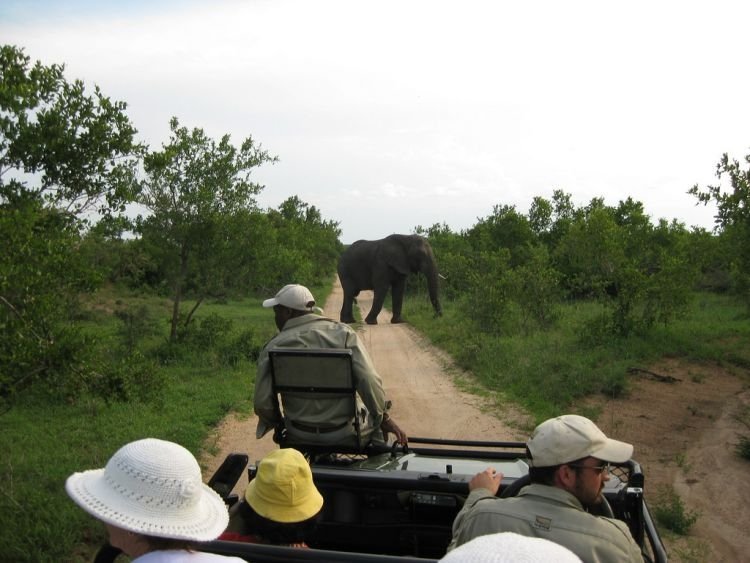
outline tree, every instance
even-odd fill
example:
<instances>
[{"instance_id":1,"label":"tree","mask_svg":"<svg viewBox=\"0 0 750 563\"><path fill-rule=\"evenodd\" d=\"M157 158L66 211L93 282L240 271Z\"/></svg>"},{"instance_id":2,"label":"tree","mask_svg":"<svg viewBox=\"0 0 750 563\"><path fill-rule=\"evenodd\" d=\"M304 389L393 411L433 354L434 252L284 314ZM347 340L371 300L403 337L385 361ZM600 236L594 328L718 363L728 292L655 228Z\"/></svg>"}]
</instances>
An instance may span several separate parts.
<instances>
[{"instance_id":1,"label":"tree","mask_svg":"<svg viewBox=\"0 0 750 563\"><path fill-rule=\"evenodd\" d=\"M152 212L149 217L139 219L139 230L143 236L157 242L156 246L163 251L163 261L173 298L170 340L176 341L182 299L187 288L197 295L197 303L186 319L186 324L206 296L217 290L215 283L232 264L221 259L231 237L225 230L225 219L256 204L254 198L264 187L249 180L252 169L266 162L276 162L278 157L272 157L249 137L237 148L231 143L229 135L225 135L217 142L207 137L202 129L196 127L192 131L180 126L176 117L170 121L171 138L161 151L150 152L144 159L144 169L147 177L138 201Z\"/></svg>"},{"instance_id":2,"label":"tree","mask_svg":"<svg viewBox=\"0 0 750 563\"><path fill-rule=\"evenodd\" d=\"M0 257L0 400L8 400L14 393L38 380L48 381L54 390L64 389L64 379L70 375L85 376L88 346L83 336L66 323L76 311L79 293L93 288L101 277L81 259L78 248L86 214L95 211L107 216L117 213L132 199L135 187L133 180L140 147L134 140L135 130L125 114L125 103L111 101L95 86L93 96L87 95L81 81L68 82L63 75L64 67L60 65L45 66L38 62L33 65L20 48L4 44L0 49L0 238L4 247Z\"/></svg>"},{"instance_id":3,"label":"tree","mask_svg":"<svg viewBox=\"0 0 750 563\"><path fill-rule=\"evenodd\" d=\"M31 67L29 58L17 47L6 45L0 48L0 135L0 198L5 201L13 193L25 192L40 198L48 205L78 216L94 208L103 214L119 211L133 198L134 178L140 147L133 139L136 131L125 114L126 103L112 102L95 85L93 97L86 95L83 83L79 79L69 83L63 76L64 65L44 66L38 61Z\"/></svg>"},{"instance_id":4,"label":"tree","mask_svg":"<svg viewBox=\"0 0 750 563\"><path fill-rule=\"evenodd\" d=\"M539 196L535 196L532 201L528 214L530 226L537 236L541 236L548 233L553 223L553 216L554 210L551 202Z\"/></svg>"},{"instance_id":5,"label":"tree","mask_svg":"<svg viewBox=\"0 0 750 563\"><path fill-rule=\"evenodd\" d=\"M713 201L717 204L718 210L715 220L718 229L722 231L732 250L731 268L736 290L750 310L750 167L743 170L739 161L730 159L725 152L717 166L716 173L719 183L701 190L697 184L687 192L696 196L700 202L706 204ZM746 155L744 159L746 164L750 165L750 155ZM721 183L724 178L728 179L729 185L725 187Z\"/></svg>"},{"instance_id":6,"label":"tree","mask_svg":"<svg viewBox=\"0 0 750 563\"><path fill-rule=\"evenodd\" d=\"M467 236L474 249L478 251L494 251L500 248L505 248L509 250L511 256L510 265L514 267L524 263L528 258L530 245L536 244L536 237L530 221L516 210L514 206L502 205L494 205L492 214L481 220L468 231Z\"/></svg>"},{"instance_id":7,"label":"tree","mask_svg":"<svg viewBox=\"0 0 750 563\"><path fill-rule=\"evenodd\" d=\"M288 198L275 210L269 210L268 215L277 232L276 250L277 256L275 285L281 285L295 281L308 285L320 284L329 279L336 266L337 259L341 252L341 246L339 242L340 230L336 222L324 220L319 210L303 201L296 195Z\"/></svg>"}]
</instances>

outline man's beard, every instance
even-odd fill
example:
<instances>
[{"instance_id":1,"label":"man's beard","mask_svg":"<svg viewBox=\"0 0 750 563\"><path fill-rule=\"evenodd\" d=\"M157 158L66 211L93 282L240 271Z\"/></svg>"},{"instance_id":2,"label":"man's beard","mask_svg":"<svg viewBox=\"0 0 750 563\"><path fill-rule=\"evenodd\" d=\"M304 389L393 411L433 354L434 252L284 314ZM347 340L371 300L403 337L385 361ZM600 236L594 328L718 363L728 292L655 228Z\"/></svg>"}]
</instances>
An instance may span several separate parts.
<instances>
[{"instance_id":1,"label":"man's beard","mask_svg":"<svg viewBox=\"0 0 750 563\"><path fill-rule=\"evenodd\" d=\"M588 490L583 487L582 483L578 482L575 488L575 495L581 503L584 509L589 512L599 513L604 499L602 492L603 492L604 486L602 485L596 495L594 495Z\"/></svg>"}]
</instances>

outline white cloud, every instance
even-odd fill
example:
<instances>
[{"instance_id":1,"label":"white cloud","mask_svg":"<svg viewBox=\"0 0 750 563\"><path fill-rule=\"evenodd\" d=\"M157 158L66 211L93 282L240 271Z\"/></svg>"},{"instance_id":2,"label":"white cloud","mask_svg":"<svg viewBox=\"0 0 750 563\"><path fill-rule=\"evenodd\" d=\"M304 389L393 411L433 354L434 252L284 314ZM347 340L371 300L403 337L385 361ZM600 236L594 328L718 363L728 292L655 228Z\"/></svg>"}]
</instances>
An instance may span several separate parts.
<instances>
[{"instance_id":1,"label":"white cloud","mask_svg":"<svg viewBox=\"0 0 750 563\"><path fill-rule=\"evenodd\" d=\"M713 181L714 166L724 151L740 159L750 148L750 108L745 101L750 81L745 69L747 2L724 1L702 4L667 2L600 3L442 1L378 2L265 0L182 3L155 1L132 4L68 2L63 13L56 3L11 4L0 23L0 34L46 64L65 61L69 76L100 84L106 95L129 102L129 113L143 138L154 147L167 140L169 118L175 114L185 126L201 126L213 137L229 132L237 142L250 134L281 161L257 171L255 178L268 186L260 198L263 205L275 206L293 194L318 207L326 218L341 221L345 243L443 222L456 229L467 227L501 203L526 211L534 195L549 196L556 187L571 193L579 205L601 195L611 204L630 196L643 202L648 214L711 227L713 213L685 193L693 184Z\"/></svg>"}]
</instances>

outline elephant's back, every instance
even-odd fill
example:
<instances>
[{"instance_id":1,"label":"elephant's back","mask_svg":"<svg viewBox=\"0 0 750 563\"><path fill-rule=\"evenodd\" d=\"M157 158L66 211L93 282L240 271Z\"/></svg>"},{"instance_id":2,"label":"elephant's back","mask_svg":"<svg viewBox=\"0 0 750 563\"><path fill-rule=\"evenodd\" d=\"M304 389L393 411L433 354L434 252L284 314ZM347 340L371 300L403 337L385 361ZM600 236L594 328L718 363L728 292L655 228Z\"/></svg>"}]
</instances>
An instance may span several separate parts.
<instances>
[{"instance_id":1,"label":"elephant's back","mask_svg":"<svg viewBox=\"0 0 750 563\"><path fill-rule=\"evenodd\" d=\"M358 240L347 247L342 253L339 258L337 269L339 276L342 281L347 280L355 283L359 289L366 289L371 284L372 270L372 263L375 258L376 241L362 240Z\"/></svg>"}]
</instances>

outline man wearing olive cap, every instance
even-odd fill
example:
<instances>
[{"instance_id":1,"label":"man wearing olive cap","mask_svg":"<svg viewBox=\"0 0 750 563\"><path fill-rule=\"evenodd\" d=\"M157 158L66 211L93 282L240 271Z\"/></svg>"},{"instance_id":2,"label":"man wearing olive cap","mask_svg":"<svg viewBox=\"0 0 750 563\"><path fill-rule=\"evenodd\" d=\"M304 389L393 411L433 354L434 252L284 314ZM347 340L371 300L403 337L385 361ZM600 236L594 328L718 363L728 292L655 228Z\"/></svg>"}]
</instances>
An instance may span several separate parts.
<instances>
[{"instance_id":1,"label":"man wearing olive cap","mask_svg":"<svg viewBox=\"0 0 750 563\"><path fill-rule=\"evenodd\" d=\"M263 306L274 310L275 322L280 332L266 344L259 356L255 386L254 409L259 419L255 437L260 438L270 431L283 428L296 438L309 441L316 444L335 444L344 442L353 430L349 414L322 407L319 412L312 413L309 404L305 411L304 425L295 422L297 413L285 411L285 420L280 419L274 403L270 362L268 351L273 348L344 348L352 350L352 374L355 381L361 408L365 408L366 420L362 433L370 433L370 438L375 441L386 441L389 433L393 433L399 443L405 444L408 438L388 414L390 402L386 401L382 383L367 352L360 342L355 331L346 324L321 316L309 288L296 284L285 285L274 297L264 301Z\"/></svg>"},{"instance_id":2,"label":"man wearing olive cap","mask_svg":"<svg viewBox=\"0 0 750 563\"><path fill-rule=\"evenodd\" d=\"M470 495L453 523L453 539L448 551L479 536L500 532L510 532L547 539L566 547L578 556L584 563L625 562L642 563L643 557L626 524L620 520L592 515L586 510L602 502L602 490L609 479L608 462L621 463L629 461L633 451L633 445L608 438L590 419L576 415L564 415L544 422L535 429L527 443L530 467L529 472L531 484L521 489L516 497L501 499L496 497L503 475L490 468L476 475L469 483Z\"/></svg>"}]
</instances>

